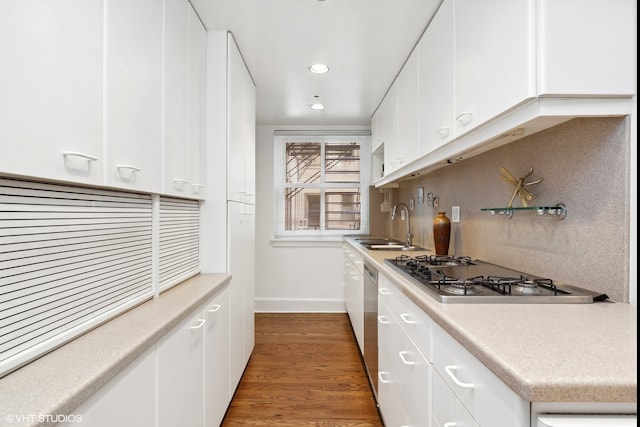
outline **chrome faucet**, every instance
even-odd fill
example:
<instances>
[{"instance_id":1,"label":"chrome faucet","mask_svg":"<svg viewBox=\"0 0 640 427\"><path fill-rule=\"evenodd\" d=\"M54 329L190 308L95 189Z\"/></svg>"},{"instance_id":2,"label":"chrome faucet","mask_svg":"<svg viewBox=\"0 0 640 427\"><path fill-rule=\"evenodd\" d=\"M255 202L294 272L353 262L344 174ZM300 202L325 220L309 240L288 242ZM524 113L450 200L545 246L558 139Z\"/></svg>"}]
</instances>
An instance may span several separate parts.
<instances>
[{"instance_id":1,"label":"chrome faucet","mask_svg":"<svg viewBox=\"0 0 640 427\"><path fill-rule=\"evenodd\" d=\"M406 212L406 238L407 240L406 245L408 246L412 246L412 236L409 218L409 209L405 203L399 203L394 205L392 212L391 218L392 222L394 219L395 221L396 211L398 207L403 207Z\"/></svg>"}]
</instances>

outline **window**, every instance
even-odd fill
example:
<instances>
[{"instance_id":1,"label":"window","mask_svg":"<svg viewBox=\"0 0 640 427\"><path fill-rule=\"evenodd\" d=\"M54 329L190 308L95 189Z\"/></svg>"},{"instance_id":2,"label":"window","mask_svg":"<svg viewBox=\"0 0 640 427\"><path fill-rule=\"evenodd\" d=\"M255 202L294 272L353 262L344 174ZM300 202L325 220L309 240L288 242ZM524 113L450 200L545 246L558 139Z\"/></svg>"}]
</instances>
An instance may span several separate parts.
<instances>
[{"instance_id":1,"label":"window","mask_svg":"<svg viewBox=\"0 0 640 427\"><path fill-rule=\"evenodd\" d=\"M275 137L276 173L276 187L277 191L276 206L277 234L283 236L320 235L339 235L351 233L366 233L368 229L368 185L368 169L369 136L325 136L284 135Z\"/></svg>"}]
</instances>

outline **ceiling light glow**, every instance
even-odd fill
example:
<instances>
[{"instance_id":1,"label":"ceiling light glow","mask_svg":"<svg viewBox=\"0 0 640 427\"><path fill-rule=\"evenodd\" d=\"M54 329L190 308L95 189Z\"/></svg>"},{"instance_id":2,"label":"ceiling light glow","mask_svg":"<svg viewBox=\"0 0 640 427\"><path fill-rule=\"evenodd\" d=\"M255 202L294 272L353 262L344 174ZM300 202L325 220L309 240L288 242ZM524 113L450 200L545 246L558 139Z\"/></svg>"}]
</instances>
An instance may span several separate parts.
<instances>
[{"instance_id":1,"label":"ceiling light glow","mask_svg":"<svg viewBox=\"0 0 640 427\"><path fill-rule=\"evenodd\" d=\"M323 104L319 103L315 103L310 105L310 108L314 110L322 110L326 107Z\"/></svg>"},{"instance_id":2,"label":"ceiling light glow","mask_svg":"<svg viewBox=\"0 0 640 427\"><path fill-rule=\"evenodd\" d=\"M309 71L316 74L323 74L329 71L329 69L327 65L323 64L314 64L309 67Z\"/></svg>"}]
</instances>

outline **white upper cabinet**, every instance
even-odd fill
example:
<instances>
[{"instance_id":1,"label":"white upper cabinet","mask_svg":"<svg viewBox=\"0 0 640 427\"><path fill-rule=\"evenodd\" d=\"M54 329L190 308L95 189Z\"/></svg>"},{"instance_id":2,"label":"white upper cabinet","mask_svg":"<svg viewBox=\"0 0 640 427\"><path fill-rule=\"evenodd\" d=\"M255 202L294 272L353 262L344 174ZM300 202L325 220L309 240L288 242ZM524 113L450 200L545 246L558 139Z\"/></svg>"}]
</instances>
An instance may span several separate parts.
<instances>
[{"instance_id":1,"label":"white upper cabinet","mask_svg":"<svg viewBox=\"0 0 640 427\"><path fill-rule=\"evenodd\" d=\"M454 0L454 101L455 135L459 136L523 101L535 95L534 72L534 55L530 50L534 31L534 19L533 0L494 0L488 1L466 0Z\"/></svg>"},{"instance_id":2,"label":"white upper cabinet","mask_svg":"<svg viewBox=\"0 0 640 427\"><path fill-rule=\"evenodd\" d=\"M2 60L0 71L0 172L4 173L98 185L102 181L102 147L103 129L102 125L103 37L103 3L82 0L44 1L40 0L0 1L0 53Z\"/></svg>"},{"instance_id":3,"label":"white upper cabinet","mask_svg":"<svg viewBox=\"0 0 640 427\"><path fill-rule=\"evenodd\" d=\"M384 174L386 175L396 170L400 167L399 160L403 160L401 157L401 149L398 144L398 84L396 79L385 96L380 106L383 121L382 125L384 146Z\"/></svg>"},{"instance_id":4,"label":"white upper cabinet","mask_svg":"<svg viewBox=\"0 0 640 427\"><path fill-rule=\"evenodd\" d=\"M189 46L188 13L189 5L186 0L164 0L165 5L164 24L165 28L164 39L164 120L164 192L168 194L186 196L189 190L188 161L187 157L188 149L188 122L187 118L188 106L188 66Z\"/></svg>"},{"instance_id":5,"label":"white upper cabinet","mask_svg":"<svg viewBox=\"0 0 640 427\"><path fill-rule=\"evenodd\" d=\"M0 141L3 149L0 158L0 173L27 177L95 185L203 199L205 195L205 153L206 30L187 0L105 0L98 2L64 0L54 3L44 0L0 2L0 53L3 59L0 76Z\"/></svg>"},{"instance_id":6,"label":"white upper cabinet","mask_svg":"<svg viewBox=\"0 0 640 427\"><path fill-rule=\"evenodd\" d=\"M228 173L227 180L228 200L251 204L255 203L255 86L247 69L233 37L229 33L227 52L228 58L227 115L227 169Z\"/></svg>"},{"instance_id":7,"label":"white upper cabinet","mask_svg":"<svg viewBox=\"0 0 640 427\"><path fill-rule=\"evenodd\" d=\"M415 158L405 155L410 151L403 145L415 131L408 88L402 82L414 81L410 57L396 80L399 84L398 114L387 119L388 108L383 110L385 117L385 135L384 144L385 174L375 185L380 186L415 172L433 170L460 156L472 156L563 122L574 117L624 115L634 113L632 97L636 92L635 58L636 40L628 35L636 33L636 4L631 0L487 0L444 0L418 43L417 88L417 118L418 146ZM397 140L387 138L387 125L396 130ZM382 104L387 104L393 85Z\"/></svg>"},{"instance_id":8,"label":"white upper cabinet","mask_svg":"<svg viewBox=\"0 0 640 427\"><path fill-rule=\"evenodd\" d=\"M372 137L371 135L372 147L372 152L374 152L380 148L383 143L384 133L383 124L382 111L379 107L372 116L371 123L371 129Z\"/></svg>"},{"instance_id":9,"label":"white upper cabinet","mask_svg":"<svg viewBox=\"0 0 640 427\"><path fill-rule=\"evenodd\" d=\"M418 53L415 49L407 60L398 76L385 96L377 113L382 122L379 126L383 136L384 148L384 171L385 175L394 171L413 161L417 157L418 97Z\"/></svg>"},{"instance_id":10,"label":"white upper cabinet","mask_svg":"<svg viewBox=\"0 0 640 427\"><path fill-rule=\"evenodd\" d=\"M427 28L417 48L418 52L418 154L422 155L430 152L452 139L454 134L453 125L453 75L453 0L445 0Z\"/></svg>"},{"instance_id":11,"label":"white upper cabinet","mask_svg":"<svg viewBox=\"0 0 640 427\"><path fill-rule=\"evenodd\" d=\"M106 160L105 183L112 186L129 188L144 191L157 192L161 191L161 178L162 132L162 0L143 0L134 2L127 0L106 0L106 17L105 46L106 50L105 85L105 134Z\"/></svg>"},{"instance_id":12,"label":"white upper cabinet","mask_svg":"<svg viewBox=\"0 0 640 427\"><path fill-rule=\"evenodd\" d=\"M397 142L398 148L397 157L398 165L401 166L412 161L417 157L418 113L418 52L415 48L404 65L397 81L398 89L398 110L397 119L398 125Z\"/></svg>"},{"instance_id":13,"label":"white upper cabinet","mask_svg":"<svg viewBox=\"0 0 640 427\"><path fill-rule=\"evenodd\" d=\"M206 31L187 0L165 0L165 45L164 68L165 77L164 88L164 193L177 196L202 198L205 193L204 182L204 166L205 128L204 113L206 80Z\"/></svg>"},{"instance_id":14,"label":"white upper cabinet","mask_svg":"<svg viewBox=\"0 0 640 427\"><path fill-rule=\"evenodd\" d=\"M205 163L206 159L205 153L206 145L206 31L195 11L189 6L189 57L188 68L189 72L188 79L189 84L188 91L188 163L190 191L190 195L203 200L206 194L206 167Z\"/></svg>"},{"instance_id":15,"label":"white upper cabinet","mask_svg":"<svg viewBox=\"0 0 640 427\"><path fill-rule=\"evenodd\" d=\"M584 2L579 0L541 0L538 7L539 18L537 43L538 47L538 95L623 95L630 96L636 94L636 47L633 35L637 32L636 5L635 0L605 0ZM620 33L628 36L620 39Z\"/></svg>"}]
</instances>

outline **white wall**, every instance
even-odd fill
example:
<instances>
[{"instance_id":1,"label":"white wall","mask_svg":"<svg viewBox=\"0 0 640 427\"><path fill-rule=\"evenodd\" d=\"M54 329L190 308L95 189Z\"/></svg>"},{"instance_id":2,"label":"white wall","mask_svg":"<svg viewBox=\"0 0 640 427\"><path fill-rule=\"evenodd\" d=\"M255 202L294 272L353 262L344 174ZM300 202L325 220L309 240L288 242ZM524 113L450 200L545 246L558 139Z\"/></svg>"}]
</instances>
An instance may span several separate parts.
<instances>
[{"instance_id":1,"label":"white wall","mask_svg":"<svg viewBox=\"0 0 640 427\"><path fill-rule=\"evenodd\" d=\"M338 239L332 241L283 243L279 242L274 245L274 190L274 130L369 130L369 127L349 127L257 126L256 133L256 301L256 312L344 312L343 283L341 266L343 258L342 242Z\"/></svg>"}]
</instances>

